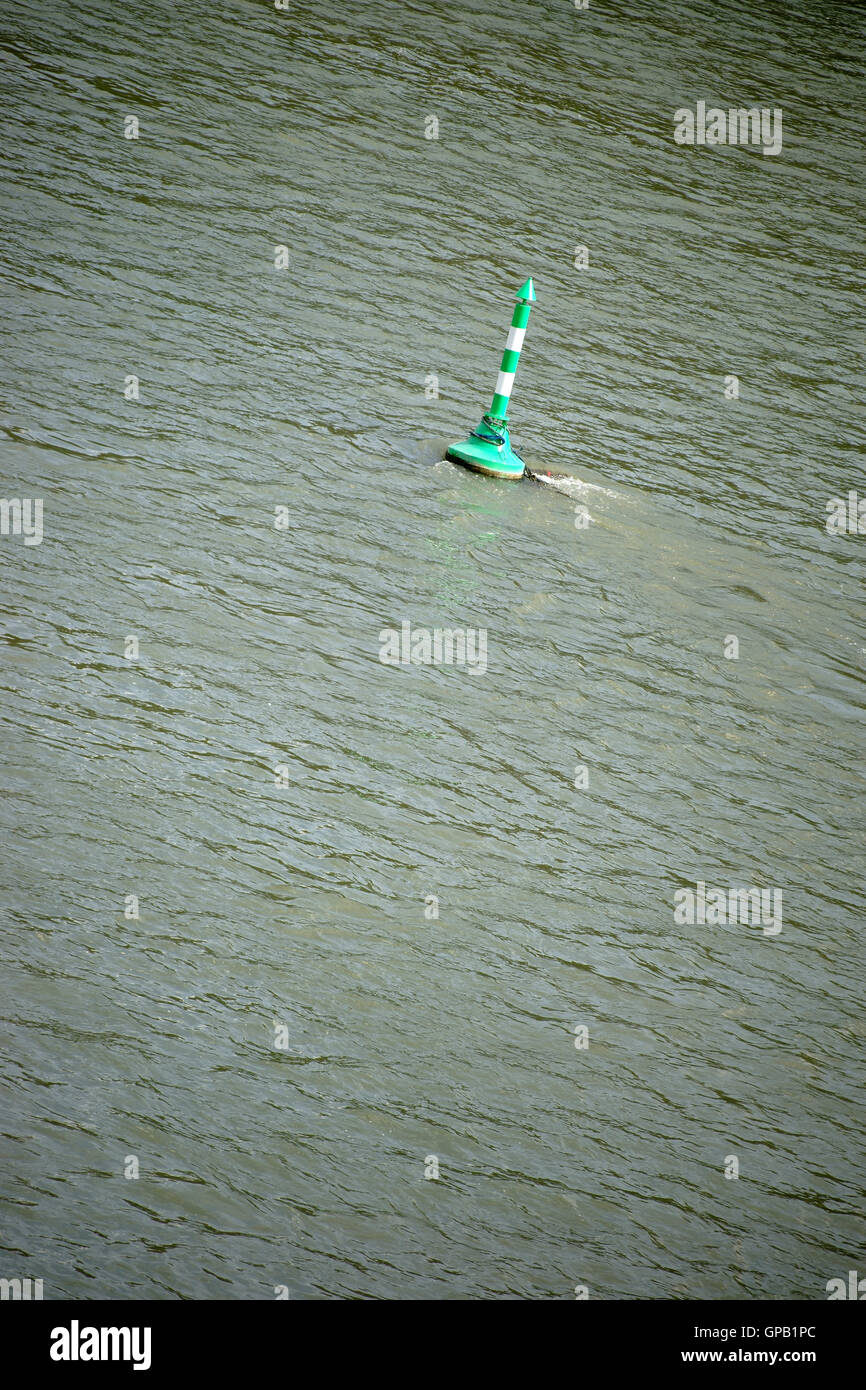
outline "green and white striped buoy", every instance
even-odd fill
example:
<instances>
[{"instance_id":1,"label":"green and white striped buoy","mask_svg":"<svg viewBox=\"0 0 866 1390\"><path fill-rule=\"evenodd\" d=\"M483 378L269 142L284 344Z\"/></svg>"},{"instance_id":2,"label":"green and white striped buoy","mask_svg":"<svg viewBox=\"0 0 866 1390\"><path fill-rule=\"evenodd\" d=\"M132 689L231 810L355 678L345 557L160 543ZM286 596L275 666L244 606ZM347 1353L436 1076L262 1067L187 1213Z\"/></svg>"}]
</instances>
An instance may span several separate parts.
<instances>
[{"instance_id":1,"label":"green and white striped buoy","mask_svg":"<svg viewBox=\"0 0 866 1390\"><path fill-rule=\"evenodd\" d=\"M446 454L446 458L487 474L512 479L520 479L526 470L523 461L511 448L508 431L507 412L515 374L532 305L536 299L533 282L530 277L517 292L517 301L491 407L475 431L465 440L450 446Z\"/></svg>"}]
</instances>

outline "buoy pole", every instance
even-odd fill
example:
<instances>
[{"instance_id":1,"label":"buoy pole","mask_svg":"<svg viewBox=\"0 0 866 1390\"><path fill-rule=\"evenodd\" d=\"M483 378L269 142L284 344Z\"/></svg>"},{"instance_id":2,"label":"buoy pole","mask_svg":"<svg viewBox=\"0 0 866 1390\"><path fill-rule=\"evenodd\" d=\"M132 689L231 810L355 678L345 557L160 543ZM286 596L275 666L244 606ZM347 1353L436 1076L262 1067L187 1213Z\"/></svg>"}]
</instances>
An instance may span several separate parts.
<instances>
[{"instance_id":1,"label":"buoy pole","mask_svg":"<svg viewBox=\"0 0 866 1390\"><path fill-rule=\"evenodd\" d=\"M534 286L530 277L519 291L505 349L501 363L495 392L489 414L495 419L506 422L508 406L532 304L535 300Z\"/></svg>"},{"instance_id":2,"label":"buoy pole","mask_svg":"<svg viewBox=\"0 0 866 1390\"><path fill-rule=\"evenodd\" d=\"M446 454L447 458L484 473L517 480L524 475L525 465L511 447L508 431L507 411L532 305L536 299L533 282L530 276L517 292L515 308L490 410L468 439L450 446Z\"/></svg>"}]
</instances>

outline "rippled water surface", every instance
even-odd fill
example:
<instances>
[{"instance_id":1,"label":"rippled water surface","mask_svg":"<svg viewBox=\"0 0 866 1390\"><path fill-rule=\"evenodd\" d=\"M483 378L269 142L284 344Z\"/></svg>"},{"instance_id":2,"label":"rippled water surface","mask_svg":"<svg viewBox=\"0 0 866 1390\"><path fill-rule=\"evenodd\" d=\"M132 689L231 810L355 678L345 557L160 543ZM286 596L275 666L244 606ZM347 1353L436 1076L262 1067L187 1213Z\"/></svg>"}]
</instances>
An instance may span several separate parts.
<instances>
[{"instance_id":1,"label":"rippled water surface","mask_svg":"<svg viewBox=\"0 0 866 1390\"><path fill-rule=\"evenodd\" d=\"M44 542L0 537L2 597L2 1275L43 1277L46 1297L270 1298L281 1283L299 1298L572 1298L577 1284L599 1299L824 1298L826 1281L863 1264L864 536L827 534L825 502L865 485L862 449L862 6L531 2L185 3L27 2L2 18L2 495L44 499ZM571 476L560 488L495 482L440 460L488 406L517 286L531 273L538 289L509 414L528 461ZM672 113L698 102L783 109L784 150L677 146ZM379 631L401 625L486 628L488 670L380 663ZM673 893L696 882L781 890L784 926L678 924Z\"/></svg>"}]
</instances>

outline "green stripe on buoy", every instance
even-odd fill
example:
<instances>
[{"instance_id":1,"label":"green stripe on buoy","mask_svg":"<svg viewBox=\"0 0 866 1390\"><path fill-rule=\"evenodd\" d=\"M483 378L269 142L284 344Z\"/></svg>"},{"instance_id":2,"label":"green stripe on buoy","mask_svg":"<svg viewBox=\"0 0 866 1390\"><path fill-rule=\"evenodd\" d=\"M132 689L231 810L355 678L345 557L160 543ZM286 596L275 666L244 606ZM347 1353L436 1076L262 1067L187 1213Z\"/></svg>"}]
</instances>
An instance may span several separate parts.
<instances>
[{"instance_id":1,"label":"green stripe on buoy","mask_svg":"<svg viewBox=\"0 0 866 1390\"><path fill-rule=\"evenodd\" d=\"M521 478L524 472L524 463L511 448L507 425L507 410L532 304L537 300L531 276L517 292L517 300L490 410L483 418L478 428L468 439L449 447L445 457L484 473L509 478Z\"/></svg>"}]
</instances>

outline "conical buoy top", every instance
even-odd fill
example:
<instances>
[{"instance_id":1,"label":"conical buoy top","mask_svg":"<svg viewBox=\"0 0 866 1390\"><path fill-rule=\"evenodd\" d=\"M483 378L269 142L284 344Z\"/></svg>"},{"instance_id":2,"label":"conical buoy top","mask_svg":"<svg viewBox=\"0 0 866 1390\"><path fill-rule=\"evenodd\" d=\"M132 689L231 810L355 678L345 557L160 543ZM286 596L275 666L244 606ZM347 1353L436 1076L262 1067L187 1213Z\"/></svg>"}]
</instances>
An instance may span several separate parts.
<instances>
[{"instance_id":1,"label":"conical buoy top","mask_svg":"<svg viewBox=\"0 0 866 1390\"><path fill-rule=\"evenodd\" d=\"M530 276L518 291L516 297L518 301L522 300L526 302L532 303L536 301L536 296L532 279Z\"/></svg>"}]
</instances>

